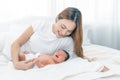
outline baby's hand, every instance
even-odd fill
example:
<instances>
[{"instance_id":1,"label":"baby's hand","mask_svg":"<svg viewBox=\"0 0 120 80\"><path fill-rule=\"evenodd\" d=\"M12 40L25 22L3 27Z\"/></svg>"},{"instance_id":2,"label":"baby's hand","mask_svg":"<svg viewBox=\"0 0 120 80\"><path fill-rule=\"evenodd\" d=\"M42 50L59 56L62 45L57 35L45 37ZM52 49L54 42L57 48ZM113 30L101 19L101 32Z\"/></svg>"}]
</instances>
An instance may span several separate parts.
<instances>
[{"instance_id":1,"label":"baby's hand","mask_svg":"<svg viewBox=\"0 0 120 80\"><path fill-rule=\"evenodd\" d=\"M34 58L33 61L34 65L35 63L37 67L41 68L45 66L45 65L42 61L41 62L39 58Z\"/></svg>"}]
</instances>

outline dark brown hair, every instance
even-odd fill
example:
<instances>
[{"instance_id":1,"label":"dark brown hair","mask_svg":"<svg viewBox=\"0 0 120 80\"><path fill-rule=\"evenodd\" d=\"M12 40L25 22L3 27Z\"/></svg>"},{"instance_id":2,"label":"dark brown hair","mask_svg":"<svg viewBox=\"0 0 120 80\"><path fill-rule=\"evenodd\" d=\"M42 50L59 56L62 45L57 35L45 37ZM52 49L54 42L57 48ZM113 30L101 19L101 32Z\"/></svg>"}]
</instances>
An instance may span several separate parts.
<instances>
[{"instance_id":1,"label":"dark brown hair","mask_svg":"<svg viewBox=\"0 0 120 80\"><path fill-rule=\"evenodd\" d=\"M83 52L82 44L83 40L82 24L82 17L81 13L77 8L69 7L65 9L60 13L59 13L56 19L56 20L65 19L71 20L75 22L76 23L76 27L74 31L72 32L70 36L72 36L72 37L74 41L74 50L77 56L84 58L82 57L84 57Z\"/></svg>"},{"instance_id":2,"label":"dark brown hair","mask_svg":"<svg viewBox=\"0 0 120 80\"><path fill-rule=\"evenodd\" d=\"M66 53L67 56L65 60L65 61L69 59L70 55L69 54L66 50L62 50Z\"/></svg>"}]
</instances>

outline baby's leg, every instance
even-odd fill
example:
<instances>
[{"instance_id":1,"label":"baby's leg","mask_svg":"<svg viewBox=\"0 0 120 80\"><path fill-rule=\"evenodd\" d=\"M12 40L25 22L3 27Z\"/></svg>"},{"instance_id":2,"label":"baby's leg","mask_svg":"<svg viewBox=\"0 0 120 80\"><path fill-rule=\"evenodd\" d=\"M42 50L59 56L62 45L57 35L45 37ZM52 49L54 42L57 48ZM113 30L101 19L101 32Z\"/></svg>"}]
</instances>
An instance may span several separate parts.
<instances>
[{"instance_id":1,"label":"baby's leg","mask_svg":"<svg viewBox=\"0 0 120 80\"><path fill-rule=\"evenodd\" d=\"M19 60L21 61L25 61L25 55L29 53L27 51L23 51L25 52L19 54Z\"/></svg>"},{"instance_id":2,"label":"baby's leg","mask_svg":"<svg viewBox=\"0 0 120 80\"><path fill-rule=\"evenodd\" d=\"M21 61L25 61L25 55L26 54L22 53L20 54L19 55L19 60Z\"/></svg>"},{"instance_id":3,"label":"baby's leg","mask_svg":"<svg viewBox=\"0 0 120 80\"><path fill-rule=\"evenodd\" d=\"M99 71L104 72L105 72L109 70L109 68L105 66L103 66L103 68ZM98 59L95 57L91 59L88 59L89 62L96 61Z\"/></svg>"},{"instance_id":4,"label":"baby's leg","mask_svg":"<svg viewBox=\"0 0 120 80\"><path fill-rule=\"evenodd\" d=\"M101 71L101 72L105 72L109 70L109 68L105 66L104 66L102 70Z\"/></svg>"}]
</instances>

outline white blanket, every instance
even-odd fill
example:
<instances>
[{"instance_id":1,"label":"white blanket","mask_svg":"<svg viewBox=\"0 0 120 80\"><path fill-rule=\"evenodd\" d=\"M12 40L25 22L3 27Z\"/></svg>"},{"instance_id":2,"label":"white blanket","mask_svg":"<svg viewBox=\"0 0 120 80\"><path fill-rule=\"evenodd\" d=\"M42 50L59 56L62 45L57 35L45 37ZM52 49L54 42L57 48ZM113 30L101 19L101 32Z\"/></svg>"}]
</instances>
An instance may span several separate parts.
<instances>
[{"instance_id":1,"label":"white blanket","mask_svg":"<svg viewBox=\"0 0 120 80\"><path fill-rule=\"evenodd\" d=\"M82 80L90 80L99 78L112 75L116 74L110 71L108 72L99 72L99 70L104 66L102 65L97 62L89 62L86 60L84 60L80 58L76 58L74 59L69 61L54 65L49 65L43 68L34 68L26 71L18 70L14 69L13 64L11 62L7 65L9 66L3 67L1 65L0 70L0 80L34 80L32 79L37 80L64 80L68 77L73 76L79 74L79 78ZM70 79L72 80L72 78ZM86 76L88 77L85 77Z\"/></svg>"}]
</instances>

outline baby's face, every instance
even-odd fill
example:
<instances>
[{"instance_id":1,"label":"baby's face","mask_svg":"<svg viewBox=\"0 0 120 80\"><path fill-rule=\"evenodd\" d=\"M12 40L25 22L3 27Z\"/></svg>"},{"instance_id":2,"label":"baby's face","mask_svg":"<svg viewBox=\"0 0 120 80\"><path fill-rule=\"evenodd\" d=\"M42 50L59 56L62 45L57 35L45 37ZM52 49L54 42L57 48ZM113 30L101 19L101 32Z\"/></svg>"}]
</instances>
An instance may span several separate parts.
<instances>
[{"instance_id":1,"label":"baby's face","mask_svg":"<svg viewBox=\"0 0 120 80\"><path fill-rule=\"evenodd\" d=\"M55 52L53 56L54 60L59 63L62 62L64 62L67 57L67 55L63 50L59 50Z\"/></svg>"}]
</instances>

